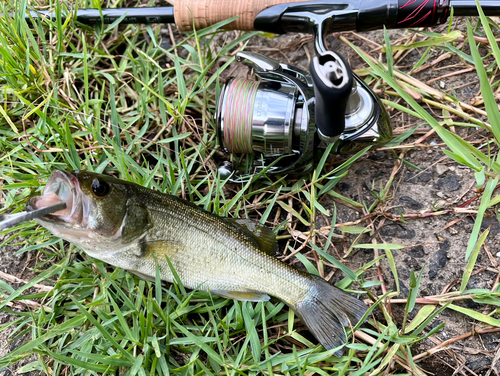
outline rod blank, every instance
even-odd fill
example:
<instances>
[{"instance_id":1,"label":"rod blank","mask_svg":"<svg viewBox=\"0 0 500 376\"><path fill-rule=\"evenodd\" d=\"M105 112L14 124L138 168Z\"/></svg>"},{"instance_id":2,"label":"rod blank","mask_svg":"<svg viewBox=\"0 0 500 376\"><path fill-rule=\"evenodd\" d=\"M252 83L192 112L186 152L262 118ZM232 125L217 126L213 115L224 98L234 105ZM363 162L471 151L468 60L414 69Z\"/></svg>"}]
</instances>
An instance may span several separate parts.
<instances>
[{"instance_id":1,"label":"rod blank","mask_svg":"<svg viewBox=\"0 0 500 376\"><path fill-rule=\"evenodd\" d=\"M72 14L77 21L88 25L103 24L110 24L118 20L122 17L121 24L140 24L163 23L174 23L174 11L172 6L167 7L159 7L129 8L103 9L100 11L97 9L79 9ZM32 17L33 19L42 18L47 18L51 20L56 20L56 15L55 11L32 11L26 16L27 22ZM62 17L64 22L68 15L63 13Z\"/></svg>"},{"instance_id":2,"label":"rod blank","mask_svg":"<svg viewBox=\"0 0 500 376\"><path fill-rule=\"evenodd\" d=\"M450 5L454 10L454 15L459 16L478 16L477 6L475 0L450 0ZM500 16L500 1L496 0L481 0L480 4L483 11L487 16Z\"/></svg>"}]
</instances>

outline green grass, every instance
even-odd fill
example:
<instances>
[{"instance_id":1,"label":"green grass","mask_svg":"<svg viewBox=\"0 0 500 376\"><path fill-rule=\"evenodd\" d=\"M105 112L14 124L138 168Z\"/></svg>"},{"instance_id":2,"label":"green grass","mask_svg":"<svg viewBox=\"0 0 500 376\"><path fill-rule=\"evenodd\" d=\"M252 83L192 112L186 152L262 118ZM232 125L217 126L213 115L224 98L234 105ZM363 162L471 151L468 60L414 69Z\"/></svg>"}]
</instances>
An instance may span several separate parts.
<instances>
[{"instance_id":1,"label":"green grass","mask_svg":"<svg viewBox=\"0 0 500 376\"><path fill-rule=\"evenodd\" d=\"M498 290L464 290L487 233L479 234L481 214L471 235L460 292L425 300L417 297L421 277L414 273L403 322L394 320L386 302L399 293L399 283L396 290L377 297L379 282L364 276L376 274L376 263L385 257L398 284L397 270L392 253L403 245L360 244L362 235L371 232L370 222L341 227L343 232L360 235L349 248L377 248L373 261L353 271L333 256L329 246L337 223L336 212L328 213L319 201L326 193L366 211L367 221L390 196L393 177L380 187L371 203L353 202L331 191L362 152L333 167L324 154L315 170L303 178L265 177L237 187L220 180L216 172L220 155L216 143L213 116L216 96L237 48L242 48L252 34L232 34L227 38L213 27L190 35L175 35L175 46L163 48L160 39L160 28L132 25L120 27L88 27L70 22L36 23L31 29L18 17L0 19L0 91L3 101L0 106L0 179L4 212L22 211L28 196L39 193L53 169L87 169L112 175L182 197L216 214L252 218L275 228L283 243L301 231L306 241L302 250L295 256L311 274L326 275L331 265L341 269L345 276L338 286L374 300L366 325L357 329L356 340L350 340L344 356L338 359L313 341L290 310L278 301L259 303L236 302L197 291L186 291L180 283L163 286L158 279L151 283L89 257L78 249L55 238L31 221L0 233L0 248L24 240L21 251L36 254L36 278L17 290L1 282L1 309L17 316L17 320L2 325L1 330L12 330L10 341L27 335L30 340L0 359L0 369L29 358L23 370L39 370L49 375L302 375L423 374L414 358L413 346L442 329L442 325L429 329L430 322L447 307L496 328L500 326L495 316L472 311L451 303L462 298L499 306ZM477 66L492 135L487 152L478 151L446 128L453 124L435 121L393 78L397 70L388 58L388 69L369 62L369 76L407 102L412 108L385 101L429 123L448 146L446 155L476 172L478 189L484 191L478 210L480 214L499 201L499 196L492 198L500 173L497 157L500 121L494 98L488 95L497 84L493 78L500 54L493 50L496 60L488 59L485 72L480 56L473 47L471 52L456 51ZM404 48L456 48L456 32L448 35L428 35L424 43ZM316 213L329 214L333 225L326 236L316 229ZM3 0L1 13L14 9L23 14L28 2L20 1L12 8ZM20 302L37 302L39 309L17 310ZM452 113L451 96L437 104ZM43 282L52 288L47 292L30 288ZM483 122L470 116L464 120L489 129ZM469 36L484 33L480 27L469 28ZM371 311L381 309L384 319L376 320ZM288 220L276 215L279 209L290 213ZM289 242L290 253L301 245ZM408 313L419 310L413 320L408 320ZM421 64L431 55L423 52ZM403 142L410 132L393 143ZM59 11L60 3L49 4ZM436 99L425 93L424 100ZM80 7L93 5L79 1ZM388 44L387 52L397 51Z\"/></svg>"}]
</instances>

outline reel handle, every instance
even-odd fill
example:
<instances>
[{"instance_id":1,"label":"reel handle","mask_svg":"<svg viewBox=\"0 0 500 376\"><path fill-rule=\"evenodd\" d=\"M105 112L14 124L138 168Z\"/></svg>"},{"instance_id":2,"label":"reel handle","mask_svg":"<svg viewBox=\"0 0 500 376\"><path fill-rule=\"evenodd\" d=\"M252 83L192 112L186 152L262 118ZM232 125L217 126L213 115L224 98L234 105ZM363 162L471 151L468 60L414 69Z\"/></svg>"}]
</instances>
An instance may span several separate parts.
<instances>
[{"instance_id":1,"label":"reel handle","mask_svg":"<svg viewBox=\"0 0 500 376\"><path fill-rule=\"evenodd\" d=\"M349 65L342 56L331 51L329 51L314 57L310 65L310 71L312 79L314 83L315 103L315 120L318 131L318 135L321 140L330 143L335 142L344 131L346 122L345 118L347 106L353 85L353 76L352 71Z\"/></svg>"}]
</instances>

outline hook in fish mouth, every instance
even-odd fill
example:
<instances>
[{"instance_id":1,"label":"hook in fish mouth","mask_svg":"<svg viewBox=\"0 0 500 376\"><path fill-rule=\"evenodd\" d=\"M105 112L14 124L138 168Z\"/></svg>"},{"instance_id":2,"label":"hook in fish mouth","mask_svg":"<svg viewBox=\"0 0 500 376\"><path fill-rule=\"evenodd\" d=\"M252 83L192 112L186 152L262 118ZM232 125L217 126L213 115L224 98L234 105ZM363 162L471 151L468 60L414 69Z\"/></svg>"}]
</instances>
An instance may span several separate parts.
<instances>
[{"instance_id":1,"label":"hook in fish mouth","mask_svg":"<svg viewBox=\"0 0 500 376\"><path fill-rule=\"evenodd\" d=\"M51 222L63 223L85 227L89 211L89 202L81 192L78 180L74 174L56 169L51 175L44 189L43 195L33 197L28 201L27 210L32 211L62 203L66 203L66 209L61 210L42 217L41 220Z\"/></svg>"}]
</instances>

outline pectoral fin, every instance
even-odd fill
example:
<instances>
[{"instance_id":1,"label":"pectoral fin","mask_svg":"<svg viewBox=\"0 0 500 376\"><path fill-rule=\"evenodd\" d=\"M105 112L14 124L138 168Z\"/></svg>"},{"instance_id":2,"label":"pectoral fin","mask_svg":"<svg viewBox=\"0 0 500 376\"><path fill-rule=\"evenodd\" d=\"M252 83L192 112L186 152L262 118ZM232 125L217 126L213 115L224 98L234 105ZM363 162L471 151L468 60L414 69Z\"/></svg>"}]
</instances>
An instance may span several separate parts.
<instances>
[{"instance_id":1,"label":"pectoral fin","mask_svg":"<svg viewBox=\"0 0 500 376\"><path fill-rule=\"evenodd\" d=\"M149 257L154 256L158 260L164 260L166 256L172 259L177 253L185 251L185 245L181 242L166 240L158 240L156 241L146 241L142 242L142 247L144 251L144 256Z\"/></svg>"},{"instance_id":2,"label":"pectoral fin","mask_svg":"<svg viewBox=\"0 0 500 376\"><path fill-rule=\"evenodd\" d=\"M225 298L238 300L243 301L248 301L257 302L266 301L270 300L270 296L266 294L258 292L243 292L237 291L215 290L210 291L215 295L221 296Z\"/></svg>"},{"instance_id":3,"label":"pectoral fin","mask_svg":"<svg viewBox=\"0 0 500 376\"><path fill-rule=\"evenodd\" d=\"M136 253L136 257L150 261L154 261L155 265L160 266L160 276L162 279L171 280L166 278L165 275L162 271L166 270L169 271L169 269L165 262L167 256L170 261L183 256L182 254L185 250L184 244L175 241L163 240L159 240L155 241L141 241L139 249L141 250ZM130 272L145 280L155 282L155 273L154 269L147 272L153 274L147 274L134 270L129 270Z\"/></svg>"}]
</instances>

